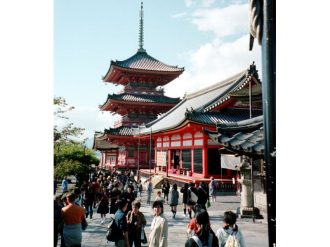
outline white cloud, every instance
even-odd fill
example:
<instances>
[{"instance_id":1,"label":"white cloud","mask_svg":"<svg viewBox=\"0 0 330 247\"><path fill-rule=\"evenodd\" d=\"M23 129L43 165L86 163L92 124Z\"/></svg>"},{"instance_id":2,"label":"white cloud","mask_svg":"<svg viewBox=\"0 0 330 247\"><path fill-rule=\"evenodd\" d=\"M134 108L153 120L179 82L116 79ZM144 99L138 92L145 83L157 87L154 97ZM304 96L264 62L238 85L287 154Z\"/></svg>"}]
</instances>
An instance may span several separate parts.
<instances>
[{"instance_id":1,"label":"white cloud","mask_svg":"<svg viewBox=\"0 0 330 247\"><path fill-rule=\"evenodd\" d=\"M187 12L183 12L179 13L176 14L172 15L171 14L171 18L175 18L174 19L183 17L187 15Z\"/></svg>"},{"instance_id":2,"label":"white cloud","mask_svg":"<svg viewBox=\"0 0 330 247\"><path fill-rule=\"evenodd\" d=\"M166 95L173 97L183 97L184 93L190 93L226 79L236 74L245 69L255 61L261 79L261 46L255 45L253 51L248 50L249 41L248 22L248 4L234 4L223 8L201 9L193 12L191 21L200 31L205 32L211 31L214 35L212 40L201 45L198 49L190 51L180 55L184 57L187 62L185 67L186 71L178 78L169 84L165 86Z\"/></svg>"},{"instance_id":3,"label":"white cloud","mask_svg":"<svg viewBox=\"0 0 330 247\"><path fill-rule=\"evenodd\" d=\"M205 9L200 9L196 11L192 14L192 23L195 24L200 31L210 31L214 33L216 37L221 38L232 35L236 35L246 33L248 32L248 25L249 21L248 16L248 4L240 4L242 5L235 4L223 8Z\"/></svg>"},{"instance_id":4,"label":"white cloud","mask_svg":"<svg viewBox=\"0 0 330 247\"><path fill-rule=\"evenodd\" d=\"M110 112L103 112L99 110L97 106L93 107L78 106L71 112L65 115L70 118L67 120L59 119L55 119L55 124L61 127L71 122L77 127L85 128L84 135L81 139L86 138L93 139L95 131L101 131L103 132L105 128L113 127L113 123L121 118L117 115L113 116Z\"/></svg>"},{"instance_id":5,"label":"white cloud","mask_svg":"<svg viewBox=\"0 0 330 247\"><path fill-rule=\"evenodd\" d=\"M185 0L185 3L187 7L189 7L196 4L201 4L201 6L205 7L209 7L211 5L216 1L214 0Z\"/></svg>"},{"instance_id":6,"label":"white cloud","mask_svg":"<svg viewBox=\"0 0 330 247\"><path fill-rule=\"evenodd\" d=\"M193 6L192 5L194 2L194 0L185 0L185 3L187 7Z\"/></svg>"},{"instance_id":7,"label":"white cloud","mask_svg":"<svg viewBox=\"0 0 330 247\"><path fill-rule=\"evenodd\" d=\"M254 60L259 71L259 75L261 79L261 50L260 46L255 46L252 52L248 50L249 35L247 34L232 42L221 42L218 38L201 46L197 50L188 52L186 55L190 65L186 67L186 71L177 79L165 86L166 95L173 97L183 97L184 92L191 93L208 86L226 79L229 77L234 75L247 68Z\"/></svg>"}]
</instances>

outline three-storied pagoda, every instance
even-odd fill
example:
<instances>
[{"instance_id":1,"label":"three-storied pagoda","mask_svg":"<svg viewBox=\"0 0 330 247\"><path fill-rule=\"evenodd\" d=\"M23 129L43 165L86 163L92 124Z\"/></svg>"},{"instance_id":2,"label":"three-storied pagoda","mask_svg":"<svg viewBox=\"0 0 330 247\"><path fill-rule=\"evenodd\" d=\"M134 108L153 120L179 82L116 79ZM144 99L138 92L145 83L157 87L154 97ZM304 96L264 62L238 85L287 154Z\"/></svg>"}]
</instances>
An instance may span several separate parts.
<instances>
[{"instance_id":1,"label":"three-storied pagoda","mask_svg":"<svg viewBox=\"0 0 330 247\"><path fill-rule=\"evenodd\" d=\"M102 152L101 166L106 167L110 165L109 160L115 160L115 167L120 168L127 168L134 169L138 167L138 162L140 168L145 168L149 167L149 156L150 142L147 140L139 140L139 138L133 138L133 131L138 132L138 126L149 122L156 119L158 115L168 111L180 101L180 98L171 98L164 95L164 91L162 87L176 78L184 71L184 68L180 68L176 66L172 66L165 64L149 55L143 47L143 3L141 3L139 38L139 48L136 54L125 60L121 61L112 61L106 74L102 81L124 86L123 90L118 94L109 94L104 104L99 109L103 111L108 111L122 116L121 120L115 123L113 128L105 129L103 135L96 137L109 142L118 146L117 153L111 153L112 157L102 157L108 155L96 146L94 148Z\"/></svg>"}]
</instances>

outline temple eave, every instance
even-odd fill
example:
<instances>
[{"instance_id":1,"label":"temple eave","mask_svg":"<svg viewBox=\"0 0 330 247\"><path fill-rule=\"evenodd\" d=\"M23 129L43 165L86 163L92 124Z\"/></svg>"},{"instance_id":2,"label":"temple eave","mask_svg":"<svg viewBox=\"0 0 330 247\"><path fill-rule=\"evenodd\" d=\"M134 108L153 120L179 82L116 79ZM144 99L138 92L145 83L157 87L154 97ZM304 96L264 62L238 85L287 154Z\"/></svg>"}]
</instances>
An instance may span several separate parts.
<instances>
[{"instance_id":1,"label":"temple eave","mask_svg":"<svg viewBox=\"0 0 330 247\"><path fill-rule=\"evenodd\" d=\"M149 76L158 76L162 77L163 82L157 82L161 84L162 85L166 84L173 80L183 73L183 69L179 71L167 71L147 70L131 68L126 68L120 67L116 65L111 65L107 73L103 78L104 83L105 82L122 84L126 85L129 81L129 77L132 73L136 76L148 77Z\"/></svg>"}]
</instances>

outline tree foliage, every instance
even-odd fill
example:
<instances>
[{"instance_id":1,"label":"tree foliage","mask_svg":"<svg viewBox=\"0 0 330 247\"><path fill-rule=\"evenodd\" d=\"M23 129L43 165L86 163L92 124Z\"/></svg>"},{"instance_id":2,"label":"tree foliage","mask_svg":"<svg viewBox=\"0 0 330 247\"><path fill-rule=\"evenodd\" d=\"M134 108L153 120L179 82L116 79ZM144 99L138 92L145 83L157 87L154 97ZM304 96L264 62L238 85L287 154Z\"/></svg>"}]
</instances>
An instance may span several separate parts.
<instances>
[{"instance_id":1,"label":"tree foliage","mask_svg":"<svg viewBox=\"0 0 330 247\"><path fill-rule=\"evenodd\" d=\"M55 167L54 174L57 177L61 179L66 176L73 175L75 175L77 178L78 179L82 177L85 177L89 172L89 168L88 166L77 161L71 160L64 160Z\"/></svg>"},{"instance_id":2,"label":"tree foliage","mask_svg":"<svg viewBox=\"0 0 330 247\"><path fill-rule=\"evenodd\" d=\"M83 135L85 129L79 127L73 126L73 123L68 123L68 124L61 128L60 128L56 125L54 125L54 146L59 145L61 145L67 143L80 143L74 139L76 139ZM57 118L68 119L68 117L64 114L71 111L75 109L73 106L68 106L68 105L65 99L61 97L55 97L53 102L54 102L55 111L54 112L54 116Z\"/></svg>"},{"instance_id":3,"label":"tree foliage","mask_svg":"<svg viewBox=\"0 0 330 247\"><path fill-rule=\"evenodd\" d=\"M78 127L74 126L73 123L68 123L63 127L59 128L58 126L54 125L54 175L59 178L70 175L75 175L80 183L88 175L91 164L98 164L99 160L96 156L94 151L90 149L85 146L86 139L78 142L79 138L83 135L85 129ZM65 116L65 113L69 112L75 109L73 106L68 106L65 99L61 97L55 97L54 100L54 108L55 106L54 115L57 118L62 118L68 120L68 117Z\"/></svg>"}]
</instances>

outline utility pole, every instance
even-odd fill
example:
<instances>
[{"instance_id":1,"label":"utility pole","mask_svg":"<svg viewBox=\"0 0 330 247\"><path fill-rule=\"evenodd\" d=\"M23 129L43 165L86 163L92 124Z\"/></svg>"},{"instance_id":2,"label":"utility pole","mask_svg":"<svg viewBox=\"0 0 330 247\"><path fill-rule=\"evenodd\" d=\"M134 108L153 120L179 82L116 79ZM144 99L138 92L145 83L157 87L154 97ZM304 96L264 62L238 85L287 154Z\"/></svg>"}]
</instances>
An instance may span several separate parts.
<instances>
[{"instance_id":1,"label":"utility pole","mask_svg":"<svg viewBox=\"0 0 330 247\"><path fill-rule=\"evenodd\" d=\"M263 121L264 131L264 146L265 144L264 156L266 172L267 213L268 217L268 226L269 246L272 247L276 246L276 172L276 0L249 0L250 12L250 43L249 50L252 50L254 38L261 44L262 54L262 87L263 109L264 123Z\"/></svg>"},{"instance_id":2,"label":"utility pole","mask_svg":"<svg viewBox=\"0 0 330 247\"><path fill-rule=\"evenodd\" d=\"M140 163L140 157L139 159L140 155L140 126L138 126L138 146L137 161L138 161L137 168L137 181L139 181L139 175L140 173L139 174L140 165L139 167Z\"/></svg>"},{"instance_id":3,"label":"utility pole","mask_svg":"<svg viewBox=\"0 0 330 247\"><path fill-rule=\"evenodd\" d=\"M276 246L276 211L275 207L276 203L276 1L272 0L263 0L263 26L262 49L262 71L263 83L262 88L263 102L264 124L265 157L266 167L267 198L268 222L269 246Z\"/></svg>"},{"instance_id":4,"label":"utility pole","mask_svg":"<svg viewBox=\"0 0 330 247\"><path fill-rule=\"evenodd\" d=\"M150 127L150 136L149 151L149 179L151 176L151 153L152 145L151 147L152 143L152 137L151 139L152 135L152 127Z\"/></svg>"}]
</instances>

